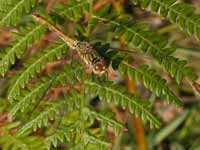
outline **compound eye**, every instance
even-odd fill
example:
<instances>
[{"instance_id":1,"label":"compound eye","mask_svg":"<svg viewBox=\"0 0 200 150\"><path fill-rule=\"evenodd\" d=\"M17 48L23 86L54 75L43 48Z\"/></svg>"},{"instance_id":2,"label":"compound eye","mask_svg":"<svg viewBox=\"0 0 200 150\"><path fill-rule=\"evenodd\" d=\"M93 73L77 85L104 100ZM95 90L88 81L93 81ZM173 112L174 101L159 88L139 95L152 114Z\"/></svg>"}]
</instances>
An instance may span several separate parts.
<instances>
[{"instance_id":1,"label":"compound eye","mask_svg":"<svg viewBox=\"0 0 200 150\"><path fill-rule=\"evenodd\" d=\"M95 74L99 74L103 73L104 69L103 71L103 67L101 63L97 63L94 67L93 71Z\"/></svg>"},{"instance_id":2,"label":"compound eye","mask_svg":"<svg viewBox=\"0 0 200 150\"><path fill-rule=\"evenodd\" d=\"M105 73L107 67L106 66L105 62L101 61L99 62L98 62L94 65L93 70L94 73L97 74L101 75Z\"/></svg>"},{"instance_id":3,"label":"compound eye","mask_svg":"<svg viewBox=\"0 0 200 150\"><path fill-rule=\"evenodd\" d=\"M98 71L100 68L98 64L95 66L95 70Z\"/></svg>"}]
</instances>

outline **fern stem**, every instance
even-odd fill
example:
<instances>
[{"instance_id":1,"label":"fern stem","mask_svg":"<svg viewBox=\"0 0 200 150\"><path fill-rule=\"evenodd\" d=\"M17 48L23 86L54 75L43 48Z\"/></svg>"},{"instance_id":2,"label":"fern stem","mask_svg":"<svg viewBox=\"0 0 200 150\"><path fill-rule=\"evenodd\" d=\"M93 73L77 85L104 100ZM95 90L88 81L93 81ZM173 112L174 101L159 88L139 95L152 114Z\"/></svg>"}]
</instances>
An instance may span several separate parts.
<instances>
[{"instance_id":1,"label":"fern stem","mask_svg":"<svg viewBox=\"0 0 200 150\"><path fill-rule=\"evenodd\" d=\"M137 146L137 150L146 150L146 143L144 131L143 126L141 120L133 115L132 116L132 124L134 125L135 133L136 140ZM135 88L133 80L131 80L128 78L127 77L126 82L128 90L130 93L134 93L135 95L136 91L136 88Z\"/></svg>"},{"instance_id":2,"label":"fern stem","mask_svg":"<svg viewBox=\"0 0 200 150\"><path fill-rule=\"evenodd\" d=\"M113 146L113 150L120 150L121 148L120 144L121 146L121 141L123 134L121 131L120 134L116 137L115 141L115 145Z\"/></svg>"},{"instance_id":3,"label":"fern stem","mask_svg":"<svg viewBox=\"0 0 200 150\"><path fill-rule=\"evenodd\" d=\"M79 112L81 117L81 121L80 125L81 131L81 139L82 137L81 142L83 142L84 143L86 139L85 138L85 133L86 135L85 131L85 127L84 112L84 100L86 96L85 97L85 93L83 89L81 89L81 91L80 96L81 94L80 103L80 108ZM82 76L82 81L84 81L86 76L85 77L85 73L83 73ZM80 148L83 150L85 149L85 145L83 144L84 145ZM82 85L81 87L83 87Z\"/></svg>"}]
</instances>

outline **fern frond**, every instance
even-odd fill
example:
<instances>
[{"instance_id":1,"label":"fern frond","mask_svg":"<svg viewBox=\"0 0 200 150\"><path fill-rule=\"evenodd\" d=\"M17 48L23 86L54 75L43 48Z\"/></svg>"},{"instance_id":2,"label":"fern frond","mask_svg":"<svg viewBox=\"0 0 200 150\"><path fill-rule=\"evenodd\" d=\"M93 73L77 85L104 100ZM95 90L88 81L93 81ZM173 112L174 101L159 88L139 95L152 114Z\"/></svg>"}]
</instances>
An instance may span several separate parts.
<instances>
[{"instance_id":1,"label":"fern frond","mask_svg":"<svg viewBox=\"0 0 200 150\"><path fill-rule=\"evenodd\" d=\"M5 25L15 25L20 18L26 13L29 13L33 7L35 7L37 3L37 0L3 0L5 1L1 1L0 6L0 26Z\"/></svg>"},{"instance_id":2,"label":"fern frond","mask_svg":"<svg viewBox=\"0 0 200 150\"><path fill-rule=\"evenodd\" d=\"M85 109L83 110L86 117L87 116L89 118L90 122L94 122L95 119L100 120L98 121L102 121L101 122L105 128L108 126L114 127L113 128L116 135L119 135L120 132L123 127L124 126L120 123L109 117L107 117L107 116L96 112L90 109L86 108L83 108Z\"/></svg>"},{"instance_id":3,"label":"fern frond","mask_svg":"<svg viewBox=\"0 0 200 150\"><path fill-rule=\"evenodd\" d=\"M11 47L6 49L6 50L5 54L1 54L0 57L1 57L0 64L0 73L4 76L5 74L8 70L10 66L11 65L15 63L15 59L17 58L21 58L21 57L28 46L32 45L35 40L39 40L44 33L45 33L46 29L43 25L39 24L35 24L31 23L24 28L24 27L20 29L19 34L15 34L14 36L16 40L15 42L11 43Z\"/></svg>"},{"instance_id":4,"label":"fern frond","mask_svg":"<svg viewBox=\"0 0 200 150\"><path fill-rule=\"evenodd\" d=\"M81 64L76 61L72 61L70 65L65 65L63 71L59 71L55 73L58 74L55 81L54 86L61 85L65 85L67 83L73 84L77 82L82 80L82 79L84 68ZM75 95L78 93L74 92L76 93L71 92L74 93L71 95Z\"/></svg>"},{"instance_id":5,"label":"fern frond","mask_svg":"<svg viewBox=\"0 0 200 150\"><path fill-rule=\"evenodd\" d=\"M104 5L101 7L101 8L94 12L92 11L89 12L89 16L98 15L96 16L102 17L107 15L108 14L111 7L111 4L109 3ZM95 17L90 17L88 21L87 29L87 33L86 36L89 36L88 32L89 34L96 26L98 22L98 19L94 18ZM81 28L80 26L79 28Z\"/></svg>"},{"instance_id":6,"label":"fern frond","mask_svg":"<svg viewBox=\"0 0 200 150\"><path fill-rule=\"evenodd\" d=\"M54 147L58 147L57 146L59 142L62 143L65 141L70 141L71 137L70 133L71 134L72 133L65 131L67 130L57 130L54 134L46 138L46 142L45 142L49 150L53 144Z\"/></svg>"},{"instance_id":7,"label":"fern frond","mask_svg":"<svg viewBox=\"0 0 200 150\"><path fill-rule=\"evenodd\" d=\"M64 18L66 17L67 18L73 21L77 21L82 17L84 13L82 12L87 11L89 11L90 3L91 0L69 0L68 4L66 5L61 4L63 3L56 3L55 5L52 9L52 11Z\"/></svg>"},{"instance_id":8,"label":"fern frond","mask_svg":"<svg viewBox=\"0 0 200 150\"><path fill-rule=\"evenodd\" d=\"M31 136L27 137L17 137L9 135L4 135L0 137L0 144L2 149L5 150L17 149L30 150L45 150L47 149L43 142L40 138Z\"/></svg>"},{"instance_id":9,"label":"fern frond","mask_svg":"<svg viewBox=\"0 0 200 150\"><path fill-rule=\"evenodd\" d=\"M35 131L38 129L36 128L47 127L48 123L48 121L51 117L51 119L55 118L58 114L59 113L58 109L59 111L63 106L64 102L59 102L61 103L54 103L50 105L52 106L46 107L46 109L32 120L30 121L19 129L16 135L18 136L16 137L18 137L22 136L25 132L31 130L32 128L34 132Z\"/></svg>"},{"instance_id":10,"label":"fern frond","mask_svg":"<svg viewBox=\"0 0 200 150\"><path fill-rule=\"evenodd\" d=\"M16 98L17 102L18 100L17 104L15 104L13 108L9 111L9 119L12 120L13 118L19 110L22 112L24 112L26 108L30 106L33 101L40 99L45 95L46 91L50 88L53 81L51 78L51 80L47 80L45 79L46 81L45 82L43 81L45 83L38 83L33 87L28 87L29 90L23 91L23 95L21 95L17 97Z\"/></svg>"},{"instance_id":11,"label":"fern frond","mask_svg":"<svg viewBox=\"0 0 200 150\"><path fill-rule=\"evenodd\" d=\"M196 73L195 73L193 68L191 67L186 66L187 62L186 60L182 60L178 58L171 56L163 56L165 57L160 56L156 56L154 57L158 62L164 69L165 70L170 73L170 74L174 79L175 77L176 82L179 84L181 83L184 77L186 77L192 82L194 82L198 77Z\"/></svg>"},{"instance_id":12,"label":"fern frond","mask_svg":"<svg viewBox=\"0 0 200 150\"><path fill-rule=\"evenodd\" d=\"M68 48L67 48L65 43L60 43L62 44L57 44L51 47L37 53L35 57L31 57L33 58L26 64L24 69L18 73L12 83L8 94L8 99L11 101L17 96L20 94L20 88L24 88L25 84L27 84L29 80L35 76L35 74L39 72L44 68L47 63L51 62L55 59L61 59L62 55L67 51L68 51Z\"/></svg>"},{"instance_id":13,"label":"fern frond","mask_svg":"<svg viewBox=\"0 0 200 150\"><path fill-rule=\"evenodd\" d=\"M69 150L82 150L80 149L89 150L94 150L92 149L99 150L107 150L108 148L111 144L111 143L105 141L87 132L85 132L83 137L83 141L80 142L71 147L69 147Z\"/></svg>"},{"instance_id":14,"label":"fern frond","mask_svg":"<svg viewBox=\"0 0 200 150\"><path fill-rule=\"evenodd\" d=\"M168 45L168 41L163 37L155 32L150 31L149 27L146 24L138 22L134 22L129 18L124 16L123 18L119 16L112 18L112 20L105 18L107 17L101 17L93 15L92 17L109 24L110 26L111 24L111 31L112 31L119 36L123 36L125 40L125 42L131 46L133 46L141 49L142 51L154 56L155 55L164 55L164 56L172 54L175 50L175 48Z\"/></svg>"},{"instance_id":15,"label":"fern frond","mask_svg":"<svg viewBox=\"0 0 200 150\"><path fill-rule=\"evenodd\" d=\"M32 87L33 86L28 86L28 90L24 90L20 93L22 93L22 95L16 97L15 100L17 102L14 106L9 112L9 119L12 120L12 119L20 109L21 113L22 112L28 107L29 107L32 102L36 100L38 100L44 97L45 94L51 87L59 85L63 85L67 83L75 83L80 79L82 75L83 69L78 67L79 66L74 60L71 65L67 65L64 69L63 71L59 71L51 74L47 77L42 77L41 81ZM70 97L67 97L68 101L67 100L67 105L69 105L68 109L73 109L74 111L74 107L80 108L80 101L78 101L78 93L76 90L72 89L70 91ZM74 68L77 67L79 68Z\"/></svg>"},{"instance_id":16,"label":"fern frond","mask_svg":"<svg viewBox=\"0 0 200 150\"><path fill-rule=\"evenodd\" d=\"M127 107L129 107L130 111L140 118L144 121L148 121L150 123L150 127L154 127L158 128L160 125L159 121L149 112L148 108L144 104L140 98L140 97L132 95L131 94L126 92L126 90L121 87L117 85L113 84L113 82L99 81L94 81L90 79L89 79L85 81L84 82L84 89L85 93L92 96L97 95L103 100L105 100L109 103L113 98L114 103L120 106L124 109Z\"/></svg>"},{"instance_id":17,"label":"fern frond","mask_svg":"<svg viewBox=\"0 0 200 150\"><path fill-rule=\"evenodd\" d=\"M102 149L109 146L111 144L107 142L94 136L89 133L85 133L84 136L84 144L87 145L88 143L96 145L99 145Z\"/></svg>"},{"instance_id":18,"label":"fern frond","mask_svg":"<svg viewBox=\"0 0 200 150\"><path fill-rule=\"evenodd\" d=\"M182 31L183 28L184 29L191 35L194 34L197 40L200 40L200 15L194 13L194 8L184 3L174 0L133 0L131 1L135 4L140 4L140 6L144 9L150 6L151 11L160 13L160 15L169 19L171 21L169 22L176 23Z\"/></svg>"},{"instance_id":19,"label":"fern frond","mask_svg":"<svg viewBox=\"0 0 200 150\"><path fill-rule=\"evenodd\" d=\"M146 25L139 23L134 23L134 24L125 18L123 20L119 18L116 19L111 21L109 19L103 18L96 16L92 16L100 20L110 23L112 26L112 31L118 35L119 36L123 36L126 43L131 47L139 48L141 50L146 53L151 55L164 69L165 70L170 73L170 75L176 79L177 83L181 82L185 76L188 77L189 80L194 81L197 79L197 76L190 67L186 67L186 61L177 58L170 55L175 51L175 48L169 46L167 41L161 36L155 32L151 32Z\"/></svg>"},{"instance_id":20,"label":"fern frond","mask_svg":"<svg viewBox=\"0 0 200 150\"><path fill-rule=\"evenodd\" d=\"M52 9L52 11L60 17L64 19L65 18L67 18L75 22L81 21L79 20L84 16L85 12L87 12L89 16L93 15L93 12L94 13L99 16L105 16L108 12L110 8L110 4L106 4L101 8L95 12L92 11L92 3L95 1L91 0L80 0L82 1L76 0L69 0L69 4L67 5L62 4L64 3L58 2ZM76 30L78 31L83 35L88 36L97 23L98 21L97 19L89 17L88 19L88 23L87 28L83 28L85 27L79 24L76 24Z\"/></svg>"},{"instance_id":21,"label":"fern frond","mask_svg":"<svg viewBox=\"0 0 200 150\"><path fill-rule=\"evenodd\" d=\"M76 110L79 110L81 106L81 103L82 97L80 93L80 91L79 93L76 89L72 88L71 87L69 94L70 95L64 95L64 98L65 96L67 100L66 104L69 112Z\"/></svg>"},{"instance_id":22,"label":"fern frond","mask_svg":"<svg viewBox=\"0 0 200 150\"><path fill-rule=\"evenodd\" d=\"M197 79L197 76L190 67L186 67L186 61L177 58L170 55L176 50L175 47L173 47L169 46L168 41L163 37L155 32L151 32L148 27L144 24L140 23L132 22L125 17L118 17L111 20L105 18L100 16L102 15L94 14L91 15L92 26L95 24L96 20L100 20L111 24L111 29L113 32L119 36L123 36L125 40L126 43L131 47L139 48L140 49L144 52L150 54L166 71L170 73L170 75L176 79L177 83L179 83L180 84L184 77L188 77L189 80L193 82ZM63 8L59 10L64 10Z\"/></svg>"},{"instance_id":23,"label":"fern frond","mask_svg":"<svg viewBox=\"0 0 200 150\"><path fill-rule=\"evenodd\" d=\"M156 72L156 70L148 68L150 67L146 65L142 65L136 68L130 65L125 62L122 62L120 65L119 69L122 74L127 75L130 79L134 79L138 81L143 83L145 87L149 89L158 96L163 98L167 100L168 103L173 103L177 105L181 105L182 103L180 99L168 88L166 84L166 80L162 79Z\"/></svg>"},{"instance_id":24,"label":"fern frond","mask_svg":"<svg viewBox=\"0 0 200 150\"><path fill-rule=\"evenodd\" d=\"M72 140L76 133L76 129L78 125L79 127L79 124L75 123L71 124L73 125L67 125L69 126L63 125L59 125L61 126L57 129L56 130L52 135L48 136L45 140L45 144L46 144L49 150L51 147L52 146L57 147L59 143L70 142Z\"/></svg>"}]
</instances>

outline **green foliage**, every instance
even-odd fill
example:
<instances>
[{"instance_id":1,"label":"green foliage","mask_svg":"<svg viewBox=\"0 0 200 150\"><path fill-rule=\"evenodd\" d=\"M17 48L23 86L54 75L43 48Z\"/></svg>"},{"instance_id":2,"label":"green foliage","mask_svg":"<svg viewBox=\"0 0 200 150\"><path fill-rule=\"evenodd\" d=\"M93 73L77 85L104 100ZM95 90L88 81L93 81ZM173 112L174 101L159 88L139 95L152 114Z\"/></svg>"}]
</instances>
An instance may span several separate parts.
<instances>
[{"instance_id":1,"label":"green foliage","mask_svg":"<svg viewBox=\"0 0 200 150\"><path fill-rule=\"evenodd\" d=\"M157 33L155 32L150 31L149 27L145 24L131 21L130 19L124 16L112 15L108 20L106 17L102 18L108 11L109 5L107 5L104 7L95 14L90 14L93 19L92 22L93 27L97 22L96 20L102 21L110 24L111 26L110 32L111 31L112 31L120 37L123 36L125 41L128 45L130 47L138 48L144 52L151 55L163 68L164 69L171 74L171 76L175 78L178 84L179 82L179 85L185 76L191 81L195 81L197 79L197 75L194 72L192 68L186 66L186 62L185 60L181 60L173 56L171 56L174 51L176 50L175 47L169 45L167 40L163 37ZM66 18L68 13L63 13L61 16L65 15ZM60 11L64 9L60 7ZM64 7L63 5L60 6ZM84 9L84 7L81 8Z\"/></svg>"},{"instance_id":2,"label":"green foliage","mask_svg":"<svg viewBox=\"0 0 200 150\"><path fill-rule=\"evenodd\" d=\"M43 137L40 137L33 135L21 137L17 137L16 135L10 133L10 131L12 131L19 127L22 124L18 121L16 122L11 122L3 126L3 128L1 128L1 134L3 134L3 136L0 136L0 146L2 150L13 150L17 149L24 150L36 150L34 149L42 150L46 150L47 148L45 144L45 141Z\"/></svg>"},{"instance_id":3,"label":"green foliage","mask_svg":"<svg viewBox=\"0 0 200 150\"><path fill-rule=\"evenodd\" d=\"M89 117L90 122L94 122L95 120L96 119L100 121L101 121L101 122L103 125L105 129L109 126L113 127L114 131L116 135L119 135L120 131L123 127L123 125L116 121L111 118L110 118L105 115L105 116L102 114L96 112L86 108L84 110L84 115L88 117Z\"/></svg>"},{"instance_id":4,"label":"green foliage","mask_svg":"<svg viewBox=\"0 0 200 150\"><path fill-rule=\"evenodd\" d=\"M6 75L4 74L8 71L9 67L15 63L16 58L21 58L27 48L27 47L32 45L34 41L39 40L44 33L46 28L42 25L30 23L26 26L28 27L21 27L18 34L14 34L16 41L11 43L10 47L5 50L5 53L2 53L0 56L1 57L0 64L0 71L1 75Z\"/></svg>"},{"instance_id":5,"label":"green foliage","mask_svg":"<svg viewBox=\"0 0 200 150\"><path fill-rule=\"evenodd\" d=\"M74 61L72 65L73 66L66 66L64 69L64 71L56 72L51 74L47 77L42 77L42 81L38 82L37 83L34 87L29 85L28 88L28 90L22 90L21 93L23 93L19 96L16 96L14 100L14 101L17 101L17 103L15 102L13 108L10 110L9 115L9 119L12 120L12 119L20 109L21 112L24 112L30 105L34 104L35 101L38 100L42 99L47 91L52 87L60 85L60 84L73 83L77 82L81 77L82 75L82 68L74 68L74 70L73 71L69 70L76 64L77 65ZM71 90L71 94L75 96L73 98L77 98L77 93L76 91L72 92ZM67 103L69 106L69 108L73 106L73 104L71 103ZM79 105L78 101L75 101L77 103L74 105L78 106ZM69 99L69 102L71 102L75 103L73 99L70 101ZM76 73L76 77L75 75Z\"/></svg>"},{"instance_id":6,"label":"green foliage","mask_svg":"<svg viewBox=\"0 0 200 150\"><path fill-rule=\"evenodd\" d=\"M176 118L169 124L161 130L159 131L155 137L155 144L158 144L159 143L170 134L173 132L174 132L175 129L186 119L189 113L189 111L185 111L187 112L184 112Z\"/></svg>"},{"instance_id":7,"label":"green foliage","mask_svg":"<svg viewBox=\"0 0 200 150\"><path fill-rule=\"evenodd\" d=\"M20 149L27 150L46 150L46 146L45 148L43 141L42 143L42 140L37 137L32 136L31 138L31 136L27 138L28 137L20 137L20 138L9 135L5 135L0 137L0 145L3 147L2 150Z\"/></svg>"},{"instance_id":8,"label":"green foliage","mask_svg":"<svg viewBox=\"0 0 200 150\"><path fill-rule=\"evenodd\" d=\"M141 8L146 9L149 5L151 9L151 11L155 12L159 12L161 16L165 17L169 19L171 23L176 23L182 31L182 29L185 29L190 35L194 34L196 39L200 40L200 21L199 19L200 15L198 14L194 14L194 7L192 7L184 3L174 0L133 0L131 1L135 4L140 4Z\"/></svg>"},{"instance_id":9,"label":"green foliage","mask_svg":"<svg viewBox=\"0 0 200 150\"><path fill-rule=\"evenodd\" d=\"M99 139L96 137L88 133L87 133L85 134L84 135L85 140L86 138L85 144L91 143L92 144L100 146L99 147L99 149L103 149L104 148L105 150L105 146L109 146L109 143Z\"/></svg>"},{"instance_id":10,"label":"green foliage","mask_svg":"<svg viewBox=\"0 0 200 150\"><path fill-rule=\"evenodd\" d=\"M87 133L85 133L83 137L85 139L84 143L79 143L73 147L70 147L70 150L77 149L77 150L80 149L85 149L89 150L95 147L95 149L106 150L106 146L107 147L111 144L107 142L102 140L103 139L100 139L91 134ZM58 142L64 143L62 142L65 141L70 141L70 136L72 140L72 137L73 133L69 133L73 131L74 130L69 131L65 129L65 130L62 131L62 130L57 131L56 133L46 139L46 145L47 143L49 150L52 144L55 147L57 147ZM85 145L87 146L84 146Z\"/></svg>"},{"instance_id":11,"label":"green foliage","mask_svg":"<svg viewBox=\"0 0 200 150\"><path fill-rule=\"evenodd\" d=\"M15 25L18 21L24 14L25 13L29 13L33 7L35 7L37 3L37 0L5 0L7 1L4 0L0 1L0 26L5 25Z\"/></svg>"},{"instance_id":12,"label":"green foliage","mask_svg":"<svg viewBox=\"0 0 200 150\"><path fill-rule=\"evenodd\" d=\"M67 141L69 142L71 138L72 139L73 138L74 126L68 126L70 127L66 126L68 127L61 127L55 131L52 135L48 136L45 140L46 146L47 144L48 149L50 149L52 145L55 147L57 147L59 143L63 143Z\"/></svg>"},{"instance_id":13,"label":"green foliage","mask_svg":"<svg viewBox=\"0 0 200 150\"><path fill-rule=\"evenodd\" d=\"M95 50L110 63L110 67L121 73L119 79L109 82L106 74L101 76L95 75L85 70L94 66L85 66L82 62L76 55L76 51L70 50L65 42L55 42L55 37L50 35L46 36L48 40L53 42L48 42L43 45L44 49L31 53L28 48L35 50L33 43L40 40L41 36L45 34L47 28L42 25L34 23L28 18L22 19L25 13L30 14L32 8L36 7L36 13L46 10L45 2L34 0L0 0L0 25L15 25L21 18L24 24L19 24L19 31L13 35L15 41L10 43L7 49L1 51L0 56L0 72L9 87L6 92L0 95L2 100L0 104L0 108L6 108L7 116L12 123L2 129L3 136L0 139L0 149L49 149L58 149L60 148L81 150L106 149L116 142L124 135L123 129L130 129L129 124L119 122L115 114L110 115L113 107L120 112L121 108L125 110L129 109L132 114L146 123L150 124L150 128L159 128L161 124L157 117L151 109L154 101L150 103L149 97L158 97L162 100L165 100L171 104L179 105L183 102L169 88L167 82L157 70L154 65L140 65L132 66L134 58L130 55L117 51L121 46L130 49L129 52L133 49L141 50L143 54L151 56L150 61L154 60L177 81L176 83L181 84L185 76L192 82L196 81L197 77L192 68L187 66L187 61L180 59L172 55L177 49L163 36L159 35L156 31L152 31L146 24L137 21L125 12L118 10L115 6L109 3L102 6L97 10L92 9L97 1L89 0L69 0L65 3L57 2L52 6L51 13L46 17L52 24L59 23L62 30L73 39L85 40L94 45ZM160 10L161 15L169 18L173 24L178 24L181 29L187 29L190 34L194 34L199 40L199 22L198 15L192 16L193 10L188 6L174 0L131 0L136 4L141 4L142 9L151 6L151 10L156 11ZM122 81L127 78L137 81L152 92L148 96L133 94L129 93ZM44 71L48 63L52 63L57 60L62 60L61 64L48 70ZM113 132L116 137L116 141L112 143L108 137L109 132ZM160 135L154 136L162 140L164 136L161 129ZM117 48L114 50L103 43L107 43ZM186 118L186 114L184 117L174 123L178 124ZM171 127L166 127L168 131L172 131ZM120 119L128 121L129 117ZM98 47L97 41L102 41ZM98 104L94 104L93 101L98 101ZM139 93L144 92L138 88ZM65 27L65 23L71 24ZM99 31L103 31L103 37ZM9 74L6 73L12 68ZM133 133L131 131L125 134Z\"/></svg>"},{"instance_id":14,"label":"green foliage","mask_svg":"<svg viewBox=\"0 0 200 150\"><path fill-rule=\"evenodd\" d=\"M27 123L18 130L17 135L18 137L22 136L28 131L31 129L33 129L33 131L35 131L39 128L43 127L47 127L48 125L48 121L49 119L53 120L56 116L57 114L58 116L59 112L58 110L62 107L64 103L62 102L58 103L53 103L49 106L47 106L45 110L33 119Z\"/></svg>"},{"instance_id":15,"label":"green foliage","mask_svg":"<svg viewBox=\"0 0 200 150\"><path fill-rule=\"evenodd\" d=\"M61 44L52 46L51 48L48 48L36 54L36 56L31 58L29 62L24 65L26 67L22 70L21 70L12 82L8 95L8 99L11 101L17 96L20 94L20 88L24 88L25 84L28 83L29 80L34 77L36 73L38 73L44 68L47 63L51 62L55 59L61 59L62 55L68 50L65 43L63 43Z\"/></svg>"},{"instance_id":16,"label":"green foliage","mask_svg":"<svg viewBox=\"0 0 200 150\"><path fill-rule=\"evenodd\" d=\"M127 107L129 108L131 112L135 114L136 116L140 118L144 121L148 121L149 122L151 127L156 127L157 129L160 125L159 121L149 112L148 107L144 102L142 102L141 98L137 96L133 95L130 94L125 91L127 90L123 88L118 85L111 83L113 82L100 81L96 81L89 79L84 82L84 89L85 93L89 95L94 96L98 95L100 98L100 99L104 100L108 103L110 103L112 99L113 100L115 104L122 106L123 110L124 109Z\"/></svg>"},{"instance_id":17,"label":"green foliage","mask_svg":"<svg viewBox=\"0 0 200 150\"><path fill-rule=\"evenodd\" d=\"M43 83L38 83L34 86L36 87L28 87L28 90L24 91L23 90L23 95L21 95L17 97L16 98L18 102L14 106L10 111L9 114L9 119L12 120L12 119L19 110L22 112L24 112L35 100L39 100L44 96L47 91L51 86L52 82L53 82L51 78L50 80L45 79L45 81L43 78Z\"/></svg>"},{"instance_id":18,"label":"green foliage","mask_svg":"<svg viewBox=\"0 0 200 150\"><path fill-rule=\"evenodd\" d=\"M56 4L53 8L52 10L62 17L66 17L71 20L76 21L81 20L79 19L83 16L83 12L85 11L89 11L90 6L90 2L93 2L90 0L78 0L80 1L74 0L70 0L66 8L66 5L60 3L56 3Z\"/></svg>"},{"instance_id":19,"label":"green foliage","mask_svg":"<svg viewBox=\"0 0 200 150\"><path fill-rule=\"evenodd\" d=\"M179 105L182 103L180 99L171 91L170 90L166 85L166 80L162 79L156 72L156 70L152 69L151 69L146 65L142 65L136 68L135 68L125 62L120 64L120 69L119 69L123 74L128 75L129 78L134 79L138 81L143 83L144 86L152 91L157 96L161 97L169 103L173 103Z\"/></svg>"},{"instance_id":20,"label":"green foliage","mask_svg":"<svg viewBox=\"0 0 200 150\"><path fill-rule=\"evenodd\" d=\"M174 47L169 46L168 42L161 36L155 32L151 32L145 24L141 23L135 23L131 21L127 18L125 16L122 20L120 16L114 19L116 20L111 20L104 18L103 18L96 16L92 16L95 18L108 23L111 24L111 30L115 33L120 37L122 36L129 47L139 48L141 50L146 53L151 55L163 68L164 69L171 74L171 76L175 78L178 84L179 83L180 84L184 77L188 77L190 81L195 81L197 78L197 76L190 67L186 67L186 61L182 60L170 55L176 50Z\"/></svg>"}]
</instances>

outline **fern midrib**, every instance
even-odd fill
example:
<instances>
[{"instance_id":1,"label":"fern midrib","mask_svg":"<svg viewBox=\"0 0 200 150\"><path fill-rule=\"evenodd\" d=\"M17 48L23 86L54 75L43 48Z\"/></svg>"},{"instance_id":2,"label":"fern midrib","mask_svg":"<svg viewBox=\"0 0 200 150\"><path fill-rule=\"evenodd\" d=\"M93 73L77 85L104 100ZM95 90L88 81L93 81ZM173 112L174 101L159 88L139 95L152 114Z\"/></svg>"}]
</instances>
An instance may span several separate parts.
<instances>
[{"instance_id":1,"label":"fern midrib","mask_svg":"<svg viewBox=\"0 0 200 150\"><path fill-rule=\"evenodd\" d=\"M11 55L15 50L15 48L16 50L18 46L19 46L31 36L33 35L31 34L33 34L42 27L44 26L42 25L37 25L39 26L35 26L37 27L35 28L24 37L21 39L19 41L15 46L11 48L11 51L10 49L4 58L3 56L3 60L2 58L1 63L5 61L6 59L9 60L8 58L10 57L10 53Z\"/></svg>"},{"instance_id":2,"label":"fern midrib","mask_svg":"<svg viewBox=\"0 0 200 150\"><path fill-rule=\"evenodd\" d=\"M8 17L12 15L12 14L20 5L24 3L25 0L21 0L20 2L16 4L14 8L10 11L9 12L4 18L3 16L3 20L2 18L0 25L3 21L4 24L4 22Z\"/></svg>"},{"instance_id":3,"label":"fern midrib","mask_svg":"<svg viewBox=\"0 0 200 150\"><path fill-rule=\"evenodd\" d=\"M83 81L85 82L85 83L90 85L93 86L91 85L95 86L94 85L99 88L103 88L107 90L113 92L111 93L115 93L123 97L127 100L131 102L132 103L134 103L137 107L141 108L139 109L145 112L145 114L147 114L151 119L152 120L147 119L150 121L153 121L153 123L158 124L159 124L159 121L149 112L143 107L137 103L136 102L135 100L132 100L128 97L119 92L112 89L104 86L105 87L100 86L94 82Z\"/></svg>"},{"instance_id":4,"label":"fern midrib","mask_svg":"<svg viewBox=\"0 0 200 150\"><path fill-rule=\"evenodd\" d=\"M151 0L153 1L160 4L161 6L165 6L164 7L169 9L177 14L179 15L177 16L180 16L186 20L188 20L193 24L196 26L198 26L200 29L200 24L198 24L192 20L191 21L190 17L183 15L181 15L183 14L179 12L172 8L170 8L176 4L178 3L176 2L174 3L170 6L166 6L165 3L161 2L158 0Z\"/></svg>"},{"instance_id":5,"label":"fern midrib","mask_svg":"<svg viewBox=\"0 0 200 150\"><path fill-rule=\"evenodd\" d=\"M28 71L38 63L42 62L42 60L46 58L50 55L52 54L50 53L55 53L57 49L59 49L67 44L65 44L65 43L61 45L60 45L54 49L50 51L44 55L42 56L44 57L41 57L27 68L17 79L15 83L10 91L11 94L13 91L13 89L14 91L17 86L18 84L19 86L19 82L24 76L25 75L30 72Z\"/></svg>"}]
</instances>

